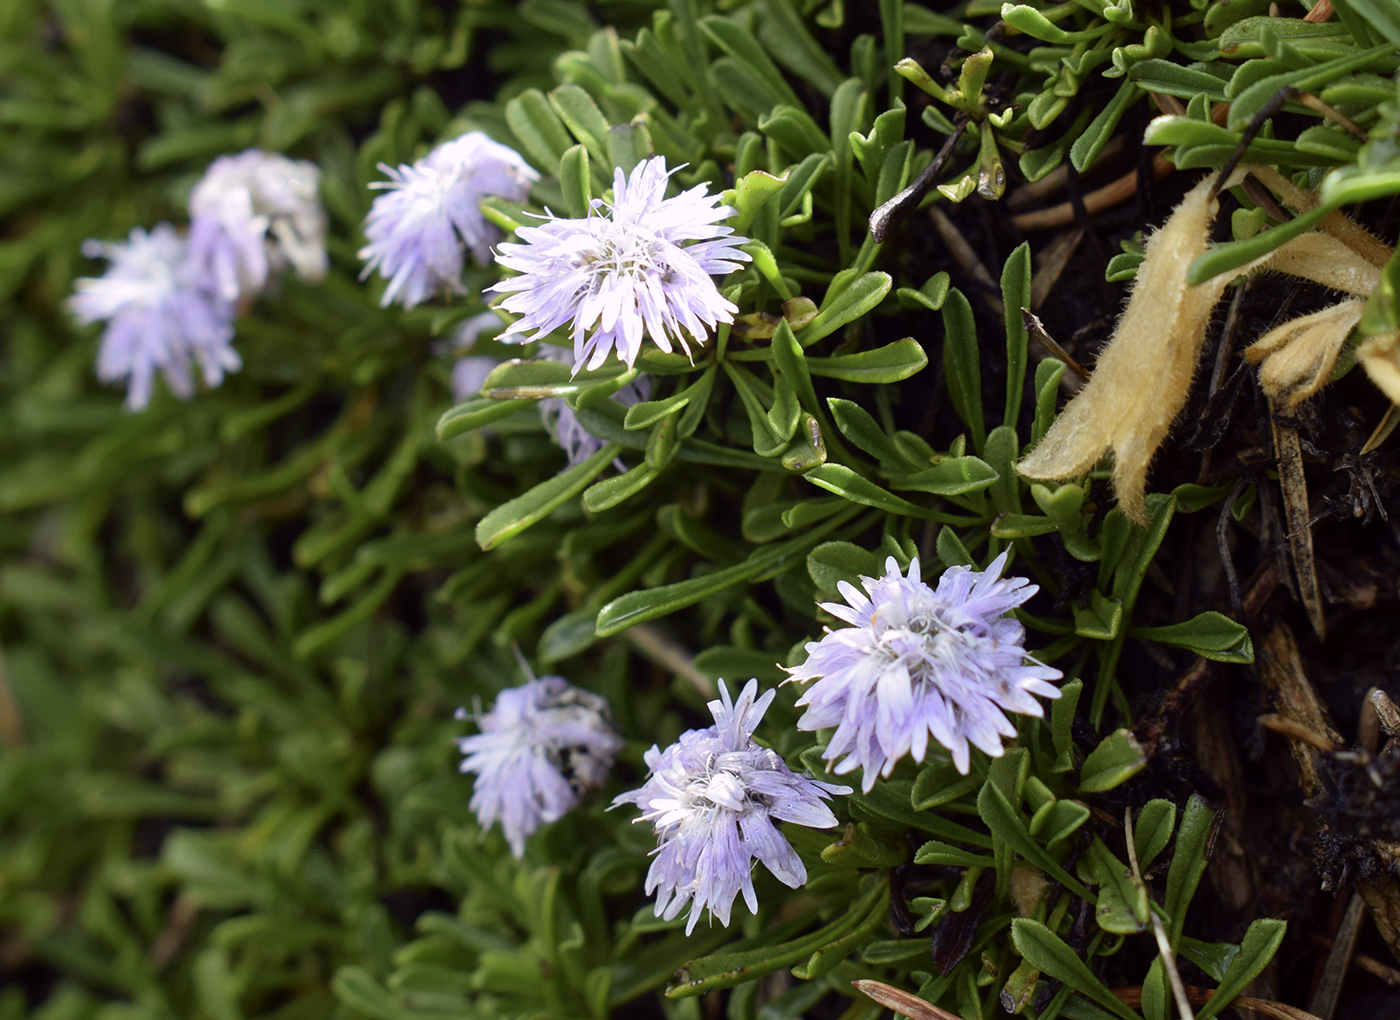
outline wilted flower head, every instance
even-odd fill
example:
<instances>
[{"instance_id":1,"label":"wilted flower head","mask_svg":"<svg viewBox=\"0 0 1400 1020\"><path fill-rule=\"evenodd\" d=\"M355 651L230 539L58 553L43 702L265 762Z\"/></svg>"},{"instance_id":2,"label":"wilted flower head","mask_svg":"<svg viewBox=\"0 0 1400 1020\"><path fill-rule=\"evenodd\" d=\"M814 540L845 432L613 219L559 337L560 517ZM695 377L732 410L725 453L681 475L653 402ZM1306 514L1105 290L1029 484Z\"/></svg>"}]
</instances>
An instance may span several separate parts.
<instances>
[{"instance_id":1,"label":"wilted flower head","mask_svg":"<svg viewBox=\"0 0 1400 1020\"><path fill-rule=\"evenodd\" d=\"M737 246L748 241L720 223L734 212L701 184L671 199L664 198L669 176L663 157L655 157L638 164L626 178L620 168L614 172L614 201L606 214L599 199L586 219L563 219L551 216L539 227L518 227L516 234L523 244L501 244L496 258L500 264L521 274L496 283L490 290L507 294L500 307L522 316L501 340L522 343L540 338L569 322L576 369L600 367L612 351L630 367L639 355L644 334L668 353L675 341L689 354L691 342L703 344L710 328L732 320L737 308L721 296L712 278L738 269L750 257Z\"/></svg>"},{"instance_id":2,"label":"wilted flower head","mask_svg":"<svg viewBox=\"0 0 1400 1020\"><path fill-rule=\"evenodd\" d=\"M1022 578L999 579L1008 554L1003 551L983 573L958 565L943 572L936 590L921 582L918 559L912 561L906 578L891 556L885 577L860 579L869 597L844 580L838 587L848 604L824 603L821 607L850 625L807 645L807 662L789 670L794 681L817 681L796 704L809 707L797 724L802 730L836 729L824 756L841 775L862 767L862 788L868 792L879 775L889 776L898 760L907 755L923 761L930 736L949 750L960 773L969 772L969 742L995 758L1003 753L1001 737L1016 735L1003 710L1040 717L1044 711L1032 694L1057 699L1060 691L1044 681L1061 679L1061 673L1026 656L1022 624L1004 615L1027 600L1039 589Z\"/></svg>"},{"instance_id":3,"label":"wilted flower head","mask_svg":"<svg viewBox=\"0 0 1400 1020\"><path fill-rule=\"evenodd\" d=\"M793 773L778 754L757 744L751 736L776 693L773 689L758 698L756 680L749 681L735 703L721 679L721 698L708 703L716 725L702 730L689 730L663 752L655 745L644 755L651 774L642 788L616 797L613 804L633 803L644 812L637 820L653 822L659 843L645 886L648 894L658 890L655 914L670 921L691 903L686 932L691 933L705 908L727 926L734 900L741 890L751 913L758 910L751 875L751 860L758 859L783 883L794 889L806 882L806 869L792 846L773 824L776 819L816 828L832 827L838 821L824 801L834 794L851 793L847 787L823 783Z\"/></svg>"},{"instance_id":4,"label":"wilted flower head","mask_svg":"<svg viewBox=\"0 0 1400 1020\"><path fill-rule=\"evenodd\" d=\"M499 820L514 856L522 857L526 838L542 825L560 819L587 792L601 785L623 743L613 728L606 700L557 676L546 676L501 692L492 708L476 719L481 733L456 740L464 758L459 770L476 774L470 806L485 829Z\"/></svg>"},{"instance_id":5,"label":"wilted flower head","mask_svg":"<svg viewBox=\"0 0 1400 1020\"><path fill-rule=\"evenodd\" d=\"M107 320L97 361L97 375L104 381L128 380L127 406L135 411L150 401L157 369L163 374L171 390L183 399L193 395L192 367L197 363L208 386L219 385L225 371L236 371L242 364L231 346L233 305L200 286L188 257L187 243L169 223L158 224L150 233L136 227L125 243L87 241L82 248L88 258L106 257L111 263L102 277L78 279L68 306L77 320L84 323Z\"/></svg>"},{"instance_id":6,"label":"wilted flower head","mask_svg":"<svg viewBox=\"0 0 1400 1020\"><path fill-rule=\"evenodd\" d=\"M374 202L363 229L368 242L357 254L367 261L362 277L376 270L390 282L380 303L385 307L396 300L411 309L441 289L462 294L463 245L484 265L490 260L490 246L500 235L479 210L481 201L489 196L523 202L538 174L513 150L477 130L440 145L414 164L393 168L381 163L380 168L391 180L370 185L384 191Z\"/></svg>"},{"instance_id":7,"label":"wilted flower head","mask_svg":"<svg viewBox=\"0 0 1400 1020\"><path fill-rule=\"evenodd\" d=\"M238 155L218 158L210 165L190 196L190 258L208 286L229 302L261 292L288 263L307 281L319 281L326 275L327 257L324 245L327 223L318 192L320 169L314 164L251 148Z\"/></svg>"}]
</instances>

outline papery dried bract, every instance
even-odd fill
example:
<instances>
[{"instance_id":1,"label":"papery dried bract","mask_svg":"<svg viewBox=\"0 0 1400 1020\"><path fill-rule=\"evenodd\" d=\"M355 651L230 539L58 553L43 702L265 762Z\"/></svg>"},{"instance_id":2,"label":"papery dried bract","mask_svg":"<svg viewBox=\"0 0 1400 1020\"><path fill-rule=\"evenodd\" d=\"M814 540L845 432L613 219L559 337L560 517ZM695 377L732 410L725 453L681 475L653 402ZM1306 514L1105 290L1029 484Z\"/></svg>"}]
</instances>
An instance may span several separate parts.
<instances>
[{"instance_id":1,"label":"papery dried bract","mask_svg":"<svg viewBox=\"0 0 1400 1020\"><path fill-rule=\"evenodd\" d=\"M1270 331L1245 350L1245 358L1252 363L1260 364L1260 383L1265 392L1290 411L1316 392L1329 381L1345 341L1360 319L1365 306L1364 301L1353 298L1318 312L1291 320Z\"/></svg>"},{"instance_id":2,"label":"papery dried bract","mask_svg":"<svg viewBox=\"0 0 1400 1020\"><path fill-rule=\"evenodd\" d=\"M1380 281L1380 269L1360 256L1354 250L1337 238L1319 231L1310 231L1290 240L1270 255L1267 260L1270 268L1276 271L1310 280L1336 290L1363 297L1369 296Z\"/></svg>"},{"instance_id":3,"label":"papery dried bract","mask_svg":"<svg viewBox=\"0 0 1400 1020\"><path fill-rule=\"evenodd\" d=\"M1070 480L1088 471L1108 450L1114 451L1113 486L1123 512L1133 521L1146 524L1145 485L1148 465L1185 402L1211 313L1232 276L1220 276L1194 287L1184 284L1191 261L1205 252L1210 229L1218 206L1212 194L1212 178L1206 178L1188 193L1164 226L1151 236L1128 304L1088 383L1061 412L1048 434L1016 468L1026 477L1041 480Z\"/></svg>"},{"instance_id":4,"label":"papery dried bract","mask_svg":"<svg viewBox=\"0 0 1400 1020\"><path fill-rule=\"evenodd\" d=\"M1400 405L1400 331L1371 335L1359 345L1356 352L1358 361L1362 364L1372 382L1395 404Z\"/></svg>"}]
</instances>

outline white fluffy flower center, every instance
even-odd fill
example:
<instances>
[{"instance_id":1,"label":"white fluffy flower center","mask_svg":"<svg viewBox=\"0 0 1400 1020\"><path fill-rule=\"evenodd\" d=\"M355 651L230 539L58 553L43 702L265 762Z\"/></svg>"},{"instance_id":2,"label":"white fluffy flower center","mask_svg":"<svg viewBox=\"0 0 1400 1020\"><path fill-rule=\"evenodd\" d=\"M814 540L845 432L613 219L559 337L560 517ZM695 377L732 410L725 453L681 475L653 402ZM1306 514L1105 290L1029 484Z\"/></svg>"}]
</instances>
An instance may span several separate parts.
<instances>
[{"instance_id":1,"label":"white fluffy flower center","mask_svg":"<svg viewBox=\"0 0 1400 1020\"><path fill-rule=\"evenodd\" d=\"M749 766L739 759L741 755L733 753L723 753L711 758L704 769L697 774L684 778L679 786L679 795L675 800L672 812L683 813L693 820L708 819L721 811L742 814L755 808L767 808L769 799L750 790L741 776Z\"/></svg>"},{"instance_id":2,"label":"white fluffy flower center","mask_svg":"<svg viewBox=\"0 0 1400 1020\"><path fill-rule=\"evenodd\" d=\"M970 622L952 624L946 621L937 605L909 607L894 603L872 613L870 627L877 640L872 651L888 664L903 663L913 683L920 685L936 684L939 676L950 670L966 669L980 639L970 631Z\"/></svg>"},{"instance_id":3,"label":"white fluffy flower center","mask_svg":"<svg viewBox=\"0 0 1400 1020\"><path fill-rule=\"evenodd\" d=\"M577 267L592 272L590 291L597 291L606 276L622 276L632 281L649 276L658 276L662 283L670 282L673 274L669 265L663 257L666 250L674 246L645 232L632 229L619 229L615 224L612 230L596 238L596 247L579 252Z\"/></svg>"}]
</instances>

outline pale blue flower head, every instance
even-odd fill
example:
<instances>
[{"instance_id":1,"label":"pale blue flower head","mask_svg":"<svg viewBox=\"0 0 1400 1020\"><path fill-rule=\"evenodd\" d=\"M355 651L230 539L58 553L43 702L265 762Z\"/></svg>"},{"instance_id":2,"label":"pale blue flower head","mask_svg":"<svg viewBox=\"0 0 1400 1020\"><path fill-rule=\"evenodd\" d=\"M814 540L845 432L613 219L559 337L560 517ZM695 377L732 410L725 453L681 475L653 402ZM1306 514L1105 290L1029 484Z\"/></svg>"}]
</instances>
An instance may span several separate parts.
<instances>
[{"instance_id":1,"label":"pale blue flower head","mask_svg":"<svg viewBox=\"0 0 1400 1020\"><path fill-rule=\"evenodd\" d=\"M413 165L401 165L396 169L383 164L379 167L391 179L370 185L384 191L375 199L363 229L368 242L358 253L366 262L362 278L377 270L389 282L380 304L387 306L397 300L407 308L415 307L440 290L463 294L461 279L465 246L479 265L490 261L490 247L501 235L479 210L483 198L494 197L523 202L538 175L517 152L476 130L438 146Z\"/></svg>"},{"instance_id":2,"label":"pale blue flower head","mask_svg":"<svg viewBox=\"0 0 1400 1020\"><path fill-rule=\"evenodd\" d=\"M324 278L327 268L325 241L327 218L318 194L320 171L315 164L251 148L238 155L221 157L212 162L190 196L190 258L205 284L227 302L254 297L266 290L289 263L301 277L314 283Z\"/></svg>"},{"instance_id":3,"label":"pale blue flower head","mask_svg":"<svg viewBox=\"0 0 1400 1020\"><path fill-rule=\"evenodd\" d=\"M753 733L776 693L773 689L758 697L758 682L751 679L735 702L721 679L721 697L707 704L716 722L706 729L688 731L664 751L654 745L644 756L651 773L642 788L616 797L613 804L633 803L644 812L636 821L653 823L659 844L646 880L646 893L657 892L655 915L670 921L691 905L686 931L689 935L705 909L727 926L734 901L741 891L750 912L757 913L757 900L750 871L755 858L788 887L799 888L806 880L805 865L773 822L784 821L815 828L828 828L838 823L824 799L852 792L846 787L823 783L792 772L777 753L754 742Z\"/></svg>"},{"instance_id":4,"label":"pale blue flower head","mask_svg":"<svg viewBox=\"0 0 1400 1020\"><path fill-rule=\"evenodd\" d=\"M662 156L639 163L627 177L619 167L614 174L613 201L605 213L600 199L585 219L548 218L538 227L517 227L519 242L499 245L496 261L519 274L501 281L489 290L508 295L499 306L521 317L500 340L523 343L541 338L568 323L574 352L574 370L599 368L613 351L631 368L639 356L644 336L668 353L676 343L689 355L691 342L701 346L714 326L732 321L738 309L721 295L712 277L729 274L751 258L738 246L748 241L721 223L734 212L700 185L667 200L665 194L670 175Z\"/></svg>"},{"instance_id":5,"label":"pale blue flower head","mask_svg":"<svg viewBox=\"0 0 1400 1020\"><path fill-rule=\"evenodd\" d=\"M111 263L102 277L78 279L67 306L79 323L106 321L96 366L98 377L105 381L127 380L127 407L136 411L148 405L157 371L163 374L170 389L182 399L194 395L193 367L198 366L207 385L218 386L226 371L236 371L242 364L232 347L234 310L232 304L201 285L189 259L187 243L169 223L161 223L150 232L133 228L126 242L87 241L82 248L87 257L108 259Z\"/></svg>"},{"instance_id":6,"label":"pale blue flower head","mask_svg":"<svg viewBox=\"0 0 1400 1020\"><path fill-rule=\"evenodd\" d=\"M480 733L456 740L464 757L459 770L476 774L470 805L484 829L499 821L514 856L522 858L526 839L542 825L558 820L589 791L602 785L623 742L613 727L606 699L574 686L559 676L545 676L501 692L491 710L476 717Z\"/></svg>"},{"instance_id":7,"label":"pale blue flower head","mask_svg":"<svg viewBox=\"0 0 1400 1020\"><path fill-rule=\"evenodd\" d=\"M891 556L884 578L861 578L865 593L843 580L838 587L847 604L823 603L822 608L851 626L827 632L820 641L807 643L808 660L789 671L793 681L816 681L796 703L808 708L796 725L803 730L835 729L824 756L840 775L861 767L863 790L871 790L878 775L889 776L897 762L906 755L923 762L930 737L947 749L961 774L969 772L969 743L995 758L1003 753L1002 738L1016 735L1003 711L1042 717L1043 708L1033 695L1057 699L1060 691L1045 681L1061 679L1062 673L1029 657L1023 648L1024 627L1007 613L1029 599L1039 588L1018 577L1000 578L1008 553L1002 552L983 573L960 565L944 571L935 590L921 581L918 559L911 561L907 578Z\"/></svg>"}]
</instances>

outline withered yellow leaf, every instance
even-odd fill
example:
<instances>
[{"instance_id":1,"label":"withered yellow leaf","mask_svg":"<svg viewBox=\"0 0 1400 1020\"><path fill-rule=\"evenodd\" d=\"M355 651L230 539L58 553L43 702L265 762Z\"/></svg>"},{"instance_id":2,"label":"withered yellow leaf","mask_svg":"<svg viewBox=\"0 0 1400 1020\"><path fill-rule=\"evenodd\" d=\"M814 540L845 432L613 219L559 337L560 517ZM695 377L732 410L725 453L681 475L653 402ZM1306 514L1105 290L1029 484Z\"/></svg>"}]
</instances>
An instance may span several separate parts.
<instances>
[{"instance_id":1,"label":"withered yellow leaf","mask_svg":"<svg viewBox=\"0 0 1400 1020\"><path fill-rule=\"evenodd\" d=\"M1123 512L1136 523L1146 524L1145 487L1148 465L1186 400L1211 313L1233 274L1222 275L1195 287L1184 284L1189 263L1205 251L1218 204L1212 196L1213 176L1201 181L1184 198L1164 225L1149 238L1130 298L1110 342L1100 356L1088 383L1066 406L1042 441L1016 467L1028 479L1062 481L1082 475L1110 450L1114 452L1113 487Z\"/></svg>"}]
</instances>

